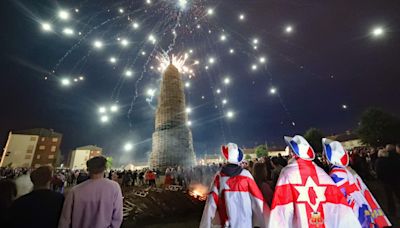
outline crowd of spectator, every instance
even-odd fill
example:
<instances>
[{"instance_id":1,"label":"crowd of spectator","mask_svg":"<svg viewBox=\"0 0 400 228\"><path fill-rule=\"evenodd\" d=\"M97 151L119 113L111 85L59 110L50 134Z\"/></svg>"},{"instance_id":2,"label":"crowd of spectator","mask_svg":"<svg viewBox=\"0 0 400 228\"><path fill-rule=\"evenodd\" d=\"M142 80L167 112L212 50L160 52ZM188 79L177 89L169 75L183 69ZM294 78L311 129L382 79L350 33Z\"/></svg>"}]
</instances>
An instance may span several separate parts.
<instances>
[{"instance_id":1,"label":"crowd of spectator","mask_svg":"<svg viewBox=\"0 0 400 228\"><path fill-rule=\"evenodd\" d=\"M88 171L63 169L53 171L50 167L44 166L35 170L24 168L0 168L0 221L8 221L7 227L57 227L58 223L62 227L90 227L95 223L99 225L106 224L118 227L122 221L122 195L120 186L124 188L135 186L156 187L157 180L165 189L170 185L180 185L185 189L195 182L209 187L215 174L224 164L201 165L190 168L183 168L178 166L168 167L164 174L159 170L144 169L140 170L114 170L106 171L106 160L102 157L96 157L87 162ZM383 148L357 148L350 151L350 166L365 180L378 180L383 186L386 205L389 214L395 216L397 212L396 203L400 204L400 145L390 145ZM287 164L289 158L279 155L275 157L264 157L242 161L240 165L251 172L255 181L266 201L270 206L275 187L281 171ZM328 172L330 168L324 156L316 156L315 163ZM165 176L161 184L159 176ZM82 214L85 214L85 219L80 218ZM66 197L64 201L64 192L67 192ZM109 219L98 219L101 217Z\"/></svg>"},{"instance_id":2,"label":"crowd of spectator","mask_svg":"<svg viewBox=\"0 0 400 228\"><path fill-rule=\"evenodd\" d=\"M0 191L0 217L1 227L83 227L119 227L122 222L122 193L119 184L114 181L104 178L106 167L106 158L101 157L95 157L87 161L87 166L88 172L79 171L75 172L67 170L59 170L53 173L52 167L47 166L43 166L34 170L28 169L11 169L7 168L1 170ZM64 187L68 185L77 185L69 189L64 199Z\"/></svg>"},{"instance_id":3,"label":"crowd of spectator","mask_svg":"<svg viewBox=\"0 0 400 228\"><path fill-rule=\"evenodd\" d=\"M349 151L350 157L350 165L365 181L376 181L383 186L384 194L382 194L385 198L384 200L387 206L388 214L392 216L396 216L398 211L396 206L400 204L400 144L394 145L389 143L386 147L378 148L360 147ZM281 169L286 166L289 158L282 156L279 153L278 157L263 157L242 162L242 167L248 169L252 174L257 184L269 204L271 201L271 197L276 185ZM325 157L320 154L313 161L328 173L331 168Z\"/></svg>"}]
</instances>

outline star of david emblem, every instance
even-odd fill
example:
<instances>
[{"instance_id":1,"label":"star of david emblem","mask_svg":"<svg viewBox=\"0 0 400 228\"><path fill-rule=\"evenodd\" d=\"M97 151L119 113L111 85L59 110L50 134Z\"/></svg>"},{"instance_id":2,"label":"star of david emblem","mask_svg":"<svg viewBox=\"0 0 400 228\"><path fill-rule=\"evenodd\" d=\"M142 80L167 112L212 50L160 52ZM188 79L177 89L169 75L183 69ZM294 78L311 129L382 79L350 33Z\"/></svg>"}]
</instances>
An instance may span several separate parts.
<instances>
[{"instance_id":1,"label":"star of david emblem","mask_svg":"<svg viewBox=\"0 0 400 228\"><path fill-rule=\"evenodd\" d=\"M295 188L299 193L299 195L297 199L297 202L305 202L314 210L312 211L317 211L318 207L320 203L326 201L325 192L327 187L322 186L318 186L313 180L311 177L308 177L305 185L303 186L294 186Z\"/></svg>"}]
</instances>

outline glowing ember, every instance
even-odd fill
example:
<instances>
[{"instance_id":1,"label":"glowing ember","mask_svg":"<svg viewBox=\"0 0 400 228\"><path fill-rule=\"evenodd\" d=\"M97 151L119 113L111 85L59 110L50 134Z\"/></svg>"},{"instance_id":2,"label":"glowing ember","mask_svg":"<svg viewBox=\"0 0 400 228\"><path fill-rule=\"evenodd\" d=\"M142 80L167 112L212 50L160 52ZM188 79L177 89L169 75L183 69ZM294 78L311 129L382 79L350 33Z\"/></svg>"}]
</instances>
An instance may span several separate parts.
<instances>
[{"instance_id":1,"label":"glowing ember","mask_svg":"<svg viewBox=\"0 0 400 228\"><path fill-rule=\"evenodd\" d=\"M191 184L189 187L189 189L188 194L194 198L195 198L201 201L205 201L207 198L208 191L208 187L199 183L195 184Z\"/></svg>"},{"instance_id":2,"label":"glowing ember","mask_svg":"<svg viewBox=\"0 0 400 228\"><path fill-rule=\"evenodd\" d=\"M173 55L171 57L166 53L161 53L156 57L159 62L159 68L162 73L169 65L170 64L174 65L178 70L180 72L183 74L190 76L188 77L190 78L194 76L194 72L190 65L187 65L187 61L190 55L186 54L182 55L178 57ZM192 65L197 65L196 62Z\"/></svg>"}]
</instances>

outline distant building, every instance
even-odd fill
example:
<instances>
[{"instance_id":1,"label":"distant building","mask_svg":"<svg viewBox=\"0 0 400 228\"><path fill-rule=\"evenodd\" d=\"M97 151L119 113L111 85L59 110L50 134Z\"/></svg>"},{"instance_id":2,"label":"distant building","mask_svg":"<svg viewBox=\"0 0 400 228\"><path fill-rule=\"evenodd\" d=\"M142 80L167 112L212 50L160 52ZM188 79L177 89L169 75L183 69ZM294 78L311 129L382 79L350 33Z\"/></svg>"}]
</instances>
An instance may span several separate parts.
<instances>
[{"instance_id":1,"label":"distant building","mask_svg":"<svg viewBox=\"0 0 400 228\"><path fill-rule=\"evenodd\" d=\"M60 146L62 138L62 134L55 132L52 129L36 128L34 129L23 130L10 132L8 138L0 163L0 167L31 167L36 168L45 165L56 166L57 157L60 156Z\"/></svg>"},{"instance_id":2,"label":"distant building","mask_svg":"<svg viewBox=\"0 0 400 228\"><path fill-rule=\"evenodd\" d=\"M287 151L283 148L275 147L270 147L272 148L268 148L268 156L271 157L277 157L279 153L280 154L283 156L287 156L289 155L289 151ZM247 148L243 149L245 158L250 156L252 160L253 159L257 158L256 150L256 146L255 148Z\"/></svg>"},{"instance_id":3,"label":"distant building","mask_svg":"<svg viewBox=\"0 0 400 228\"><path fill-rule=\"evenodd\" d=\"M244 155L244 159L247 159L250 155L251 159L253 159L257 158L256 151L255 153L255 148L244 148L243 151Z\"/></svg>"},{"instance_id":4,"label":"distant building","mask_svg":"<svg viewBox=\"0 0 400 228\"><path fill-rule=\"evenodd\" d=\"M358 135L349 131L344 132L346 133L336 135L328 136L329 139L341 142L341 143L346 150L350 150L354 148L361 147L365 146L364 145Z\"/></svg>"},{"instance_id":5,"label":"distant building","mask_svg":"<svg viewBox=\"0 0 400 228\"><path fill-rule=\"evenodd\" d=\"M205 165L216 164L223 163L224 161L224 160L221 155L217 154L205 154L202 158L200 156L197 163L201 165Z\"/></svg>"},{"instance_id":6,"label":"distant building","mask_svg":"<svg viewBox=\"0 0 400 228\"><path fill-rule=\"evenodd\" d=\"M102 155L102 148L92 145L89 145L85 146L79 147L72 151L70 155L69 167L72 169L86 169L86 162L93 157Z\"/></svg>"},{"instance_id":7,"label":"distant building","mask_svg":"<svg viewBox=\"0 0 400 228\"><path fill-rule=\"evenodd\" d=\"M276 147L278 148L270 148L268 151L268 156L273 157L278 157L279 154L281 154L281 156L288 156L289 154L289 150L285 150L285 148L280 148Z\"/></svg>"}]
</instances>

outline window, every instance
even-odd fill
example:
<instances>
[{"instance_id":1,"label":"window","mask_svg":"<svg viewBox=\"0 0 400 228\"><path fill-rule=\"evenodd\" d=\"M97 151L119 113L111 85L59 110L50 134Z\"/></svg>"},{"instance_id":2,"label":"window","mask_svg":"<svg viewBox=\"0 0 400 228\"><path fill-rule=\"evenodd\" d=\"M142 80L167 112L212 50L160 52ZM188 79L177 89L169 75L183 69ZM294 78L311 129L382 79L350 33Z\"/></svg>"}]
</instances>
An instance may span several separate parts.
<instances>
[{"instance_id":1,"label":"window","mask_svg":"<svg viewBox=\"0 0 400 228\"><path fill-rule=\"evenodd\" d=\"M25 159L31 159L31 155L25 155Z\"/></svg>"},{"instance_id":2,"label":"window","mask_svg":"<svg viewBox=\"0 0 400 228\"><path fill-rule=\"evenodd\" d=\"M55 152L56 150L56 146L52 146L51 148L51 152Z\"/></svg>"},{"instance_id":3,"label":"window","mask_svg":"<svg viewBox=\"0 0 400 228\"><path fill-rule=\"evenodd\" d=\"M30 141L36 141L36 136L32 136L30 139Z\"/></svg>"},{"instance_id":4,"label":"window","mask_svg":"<svg viewBox=\"0 0 400 228\"><path fill-rule=\"evenodd\" d=\"M40 159L40 157L42 156L38 155L37 154L36 159Z\"/></svg>"},{"instance_id":5,"label":"window","mask_svg":"<svg viewBox=\"0 0 400 228\"><path fill-rule=\"evenodd\" d=\"M35 145L29 145L28 148L28 150L33 150L34 146Z\"/></svg>"},{"instance_id":6,"label":"window","mask_svg":"<svg viewBox=\"0 0 400 228\"><path fill-rule=\"evenodd\" d=\"M53 137L52 140L52 142L58 142L58 138L57 137Z\"/></svg>"},{"instance_id":7,"label":"window","mask_svg":"<svg viewBox=\"0 0 400 228\"><path fill-rule=\"evenodd\" d=\"M42 137L41 140L43 143L45 141L45 137Z\"/></svg>"},{"instance_id":8,"label":"window","mask_svg":"<svg viewBox=\"0 0 400 228\"><path fill-rule=\"evenodd\" d=\"M49 154L48 159L54 159L54 155L50 155Z\"/></svg>"},{"instance_id":9,"label":"window","mask_svg":"<svg viewBox=\"0 0 400 228\"><path fill-rule=\"evenodd\" d=\"M39 146L39 150L45 150L45 146L44 145L40 145L42 146Z\"/></svg>"},{"instance_id":10,"label":"window","mask_svg":"<svg viewBox=\"0 0 400 228\"><path fill-rule=\"evenodd\" d=\"M33 153L33 150L31 149L27 149L27 153Z\"/></svg>"}]
</instances>

